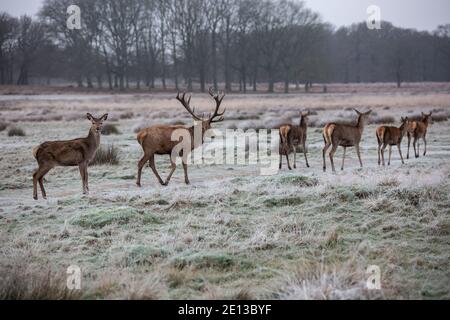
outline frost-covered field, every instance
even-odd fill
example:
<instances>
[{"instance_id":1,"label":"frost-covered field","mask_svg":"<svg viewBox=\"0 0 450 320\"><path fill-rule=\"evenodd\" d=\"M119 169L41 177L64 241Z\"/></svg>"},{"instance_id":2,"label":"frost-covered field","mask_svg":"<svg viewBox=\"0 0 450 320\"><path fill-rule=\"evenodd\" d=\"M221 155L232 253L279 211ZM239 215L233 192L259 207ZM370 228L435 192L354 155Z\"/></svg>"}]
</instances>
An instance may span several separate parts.
<instances>
[{"instance_id":1,"label":"frost-covered field","mask_svg":"<svg viewBox=\"0 0 450 320\"><path fill-rule=\"evenodd\" d=\"M212 165L190 165L189 170L191 185L185 186L181 165L166 188L159 185L149 167L144 168L141 190L135 186L136 165L143 153L135 138L137 129L155 123L191 123L186 113L171 94L111 95L65 95L44 97L26 96L0 96L0 118L10 126L1 132L0 193L0 298L157 298L168 299L197 298L354 299L450 298L450 126L448 121L435 122L428 131L428 156L407 160L403 166L394 147L391 167L379 168L377 164L375 124L367 125L361 146L364 169L359 169L355 150L348 150L345 172L322 173L322 140L320 126L329 120L353 119L352 107L373 109L375 122L392 115L397 126L401 116L431 111L443 118L450 116L450 88L435 92L426 88L410 92L292 95L228 95L222 104L227 107L226 120L216 128L271 128L285 122L298 122L298 110L307 109L317 112L311 119L308 141L310 169L306 169L302 153L297 155L297 169L289 173L284 162L283 170L274 176L260 176L258 167L228 164ZM89 167L91 195L82 197L78 168L55 168L46 177L47 200L32 200L32 174L37 164L31 153L33 147L46 140L68 139L87 135L90 124L84 119L86 111L97 115L109 112L108 122L116 124L121 134L102 137L102 146L113 145L119 149L120 164ZM82 272L81 291L66 292L66 270L69 265L78 265ZM369 265L380 266L382 291L366 289L366 270ZM196 93L191 101L201 111L209 112L213 105L208 96ZM169 171L169 156L159 156L156 165L164 179ZM7 136L12 125L24 129L26 136ZM335 161L339 169L342 153L339 148ZM402 148L406 159L406 137Z\"/></svg>"}]
</instances>

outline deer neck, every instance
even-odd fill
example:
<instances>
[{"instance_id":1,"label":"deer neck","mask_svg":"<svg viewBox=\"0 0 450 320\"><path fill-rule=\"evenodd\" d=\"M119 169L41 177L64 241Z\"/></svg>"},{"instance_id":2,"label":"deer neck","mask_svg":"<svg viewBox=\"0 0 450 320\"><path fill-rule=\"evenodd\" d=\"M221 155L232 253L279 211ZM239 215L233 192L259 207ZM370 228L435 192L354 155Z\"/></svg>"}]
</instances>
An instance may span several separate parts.
<instances>
[{"instance_id":1,"label":"deer neck","mask_svg":"<svg viewBox=\"0 0 450 320\"><path fill-rule=\"evenodd\" d=\"M191 149L193 149L197 147L202 144L203 144L205 131L203 128L202 124L201 127L202 128L196 128L196 125L189 127L188 130L191 137ZM199 134L197 133L201 132L201 142L199 145L197 142L195 138L196 138L196 133Z\"/></svg>"},{"instance_id":2,"label":"deer neck","mask_svg":"<svg viewBox=\"0 0 450 320\"><path fill-rule=\"evenodd\" d=\"M359 116L357 124L357 127L360 133L362 133L364 129L365 124L364 121L363 121L361 116Z\"/></svg>"},{"instance_id":3,"label":"deer neck","mask_svg":"<svg viewBox=\"0 0 450 320\"><path fill-rule=\"evenodd\" d=\"M91 148L96 149L100 144L100 133L98 132L93 128L92 127L89 131L89 133L86 139L88 143Z\"/></svg>"},{"instance_id":4,"label":"deer neck","mask_svg":"<svg viewBox=\"0 0 450 320\"><path fill-rule=\"evenodd\" d=\"M306 128L307 126L306 122L303 116L302 116L300 120L300 127L302 128Z\"/></svg>"}]
</instances>

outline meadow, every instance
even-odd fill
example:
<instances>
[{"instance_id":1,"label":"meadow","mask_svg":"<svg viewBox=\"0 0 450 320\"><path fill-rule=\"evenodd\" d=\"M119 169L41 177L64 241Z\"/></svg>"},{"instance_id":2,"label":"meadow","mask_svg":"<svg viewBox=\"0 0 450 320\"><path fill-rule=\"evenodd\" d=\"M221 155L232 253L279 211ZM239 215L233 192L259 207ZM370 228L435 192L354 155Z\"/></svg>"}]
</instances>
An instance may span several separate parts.
<instances>
[{"instance_id":1,"label":"meadow","mask_svg":"<svg viewBox=\"0 0 450 320\"><path fill-rule=\"evenodd\" d=\"M298 123L300 110L312 110L307 144L310 169L306 168L302 154L297 154L297 169L288 172L283 158L283 169L274 176L260 176L258 166L226 164L194 164L189 166L190 185L185 185L181 165L177 169L168 187L159 185L149 167L144 168L141 189L135 185L137 165L143 151L136 140L136 133L140 128L159 123L191 125L192 120L171 93L141 93L119 94L73 92L30 94L3 88L0 98L0 174L0 299L42 298L105 299L450 299L450 128L450 84L418 84L396 89L392 86L363 85L345 88L329 86L329 93L291 94L228 94L224 100L226 121L216 126L218 130L275 128L283 123ZM110 133L101 137L102 148L113 147L118 152L116 162L89 166L90 195L83 197L78 168L54 168L46 177L47 200L32 198L32 175L37 166L31 149L44 141L70 139L87 135L90 124L85 118L86 112L98 115L109 112ZM406 160L407 138L403 139L402 148L406 164L402 165L395 147L391 166L378 167L375 128L382 124L399 126L401 116L413 117L433 110L434 121L428 131L428 155ZM361 143L364 168L360 169L354 148L347 150L346 169L335 174L322 171L322 126L328 121L355 121L356 115L352 109L373 110L371 122L365 129ZM71 265L80 266L82 273L81 290L66 290L66 268ZM381 273L381 290L368 290L366 268L371 265L379 266ZM210 112L214 105L207 94L193 93L192 104L201 112ZM159 171L164 180L170 169L169 156L160 156L156 158ZM339 169L342 156L342 149L338 149L335 160Z\"/></svg>"}]
</instances>

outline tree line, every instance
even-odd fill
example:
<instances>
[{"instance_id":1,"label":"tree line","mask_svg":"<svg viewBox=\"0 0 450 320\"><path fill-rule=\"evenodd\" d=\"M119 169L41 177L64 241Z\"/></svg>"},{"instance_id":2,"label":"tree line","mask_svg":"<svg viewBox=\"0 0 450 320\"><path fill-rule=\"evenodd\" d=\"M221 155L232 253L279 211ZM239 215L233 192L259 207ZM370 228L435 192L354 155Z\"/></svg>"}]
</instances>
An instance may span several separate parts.
<instances>
[{"instance_id":1,"label":"tree line","mask_svg":"<svg viewBox=\"0 0 450 320\"><path fill-rule=\"evenodd\" d=\"M399 28L388 22L383 22L380 30L369 30L364 22L337 29L322 20L319 14L308 9L302 1L286 0L75 0L81 11L81 29L68 29L67 24L67 10L74 0L45 0L36 20L28 16L14 17L0 12L0 83L25 85L36 79L45 80L47 84L58 80L73 81L80 87L84 86L124 90L128 88L180 88L204 90L210 84L216 88L220 85L228 91L257 91L257 85L263 83L269 92L275 92L275 83L283 83L285 92L303 86L307 91L312 83L387 82L395 81L399 87L406 81L450 81L450 24L441 26L432 32L420 32L416 30Z\"/></svg>"}]
</instances>

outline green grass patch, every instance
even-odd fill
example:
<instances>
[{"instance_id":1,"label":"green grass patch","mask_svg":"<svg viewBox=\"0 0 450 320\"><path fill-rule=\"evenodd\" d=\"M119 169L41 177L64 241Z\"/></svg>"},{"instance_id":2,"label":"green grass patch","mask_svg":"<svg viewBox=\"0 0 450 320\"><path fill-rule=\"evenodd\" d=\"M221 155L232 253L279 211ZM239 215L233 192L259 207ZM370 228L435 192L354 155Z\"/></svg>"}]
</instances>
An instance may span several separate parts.
<instances>
[{"instance_id":1,"label":"green grass patch","mask_svg":"<svg viewBox=\"0 0 450 320\"><path fill-rule=\"evenodd\" d=\"M264 203L265 206L271 208L276 207L291 206L295 206L303 204L306 201L302 198L298 197L283 197L281 198L270 198L265 200Z\"/></svg>"},{"instance_id":2,"label":"green grass patch","mask_svg":"<svg viewBox=\"0 0 450 320\"><path fill-rule=\"evenodd\" d=\"M117 207L119 208L96 209L86 214L84 214L74 218L71 222L84 228L88 228L99 229L105 226L115 224L126 224L140 215L135 209L128 207Z\"/></svg>"},{"instance_id":3,"label":"green grass patch","mask_svg":"<svg viewBox=\"0 0 450 320\"><path fill-rule=\"evenodd\" d=\"M290 184L299 187L311 187L316 186L319 184L319 180L316 178L312 178L305 176L285 176L280 178L278 181L281 184Z\"/></svg>"},{"instance_id":4,"label":"green grass patch","mask_svg":"<svg viewBox=\"0 0 450 320\"><path fill-rule=\"evenodd\" d=\"M232 268L238 268L242 270L249 269L253 266L249 261L245 260L223 253L218 252L214 253L209 253L195 253L187 256L181 257L177 257L172 260L172 265L179 269L183 269L188 266L193 266L200 269L205 269L210 268L218 270L229 270Z\"/></svg>"}]
</instances>

